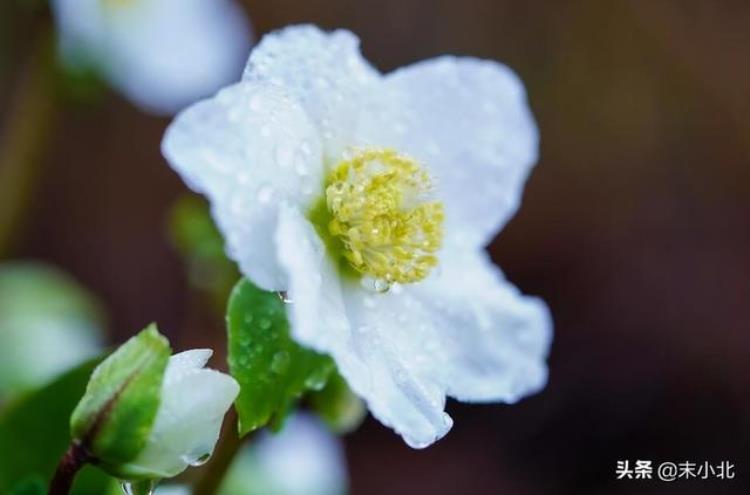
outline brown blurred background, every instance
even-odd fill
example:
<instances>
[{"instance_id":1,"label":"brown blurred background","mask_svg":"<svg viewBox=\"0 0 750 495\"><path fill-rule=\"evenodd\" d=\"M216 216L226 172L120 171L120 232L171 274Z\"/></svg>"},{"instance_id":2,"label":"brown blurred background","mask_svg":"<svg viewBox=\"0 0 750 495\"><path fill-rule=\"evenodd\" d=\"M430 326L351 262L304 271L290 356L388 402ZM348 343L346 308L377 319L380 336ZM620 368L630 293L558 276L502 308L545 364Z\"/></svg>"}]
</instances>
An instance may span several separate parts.
<instances>
[{"instance_id":1,"label":"brown blurred background","mask_svg":"<svg viewBox=\"0 0 750 495\"><path fill-rule=\"evenodd\" d=\"M446 438L424 452L408 449L399 438L372 419L346 440L354 494L749 493L750 467L750 3L746 1L604 1L388 0L246 0L246 8L258 34L296 21L351 29L361 37L365 55L383 71L443 53L466 54L501 60L515 69L525 81L542 136L541 159L528 185L522 210L490 247L495 260L524 292L541 295L551 306L556 322L548 388L514 407L449 404L456 426ZM185 187L159 156L159 141L168 121L147 116L109 92L99 105L61 107L47 151L40 159L40 179L27 217L8 256L44 259L63 267L103 298L112 315L112 341L119 342L154 319L177 347L222 344L221 322L199 307L187 286L185 271L165 232L167 211ZM8 116L25 67L34 53L28 33L36 24L23 8L1 7L0 116ZM733 461L738 474L734 481L614 481L617 459L668 461Z\"/></svg>"}]
</instances>

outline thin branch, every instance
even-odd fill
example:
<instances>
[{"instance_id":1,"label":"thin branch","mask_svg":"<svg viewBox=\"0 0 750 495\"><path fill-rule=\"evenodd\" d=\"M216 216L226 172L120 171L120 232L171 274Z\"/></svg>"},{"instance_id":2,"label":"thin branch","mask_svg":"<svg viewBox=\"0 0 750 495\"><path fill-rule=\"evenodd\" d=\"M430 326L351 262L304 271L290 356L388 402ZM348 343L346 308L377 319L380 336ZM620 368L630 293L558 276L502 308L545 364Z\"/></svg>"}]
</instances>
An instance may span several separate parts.
<instances>
[{"instance_id":1,"label":"thin branch","mask_svg":"<svg viewBox=\"0 0 750 495\"><path fill-rule=\"evenodd\" d=\"M59 462L58 466L49 488L49 495L69 495L75 477L78 472L88 461L89 457L85 449L79 443L74 442Z\"/></svg>"}]
</instances>

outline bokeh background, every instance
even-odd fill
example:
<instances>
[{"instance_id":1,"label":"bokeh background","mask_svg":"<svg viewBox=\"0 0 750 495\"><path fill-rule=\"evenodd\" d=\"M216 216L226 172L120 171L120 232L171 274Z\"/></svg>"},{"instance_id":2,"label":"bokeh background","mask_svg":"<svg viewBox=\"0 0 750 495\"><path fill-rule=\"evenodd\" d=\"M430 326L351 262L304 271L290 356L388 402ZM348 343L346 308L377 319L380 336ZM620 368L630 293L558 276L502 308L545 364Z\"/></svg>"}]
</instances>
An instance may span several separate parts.
<instances>
[{"instance_id":1,"label":"bokeh background","mask_svg":"<svg viewBox=\"0 0 750 495\"><path fill-rule=\"evenodd\" d=\"M345 27L359 33L365 55L383 71L448 52L502 60L517 71L525 82L542 135L541 159L529 182L521 210L490 247L494 259L523 291L543 297L550 305L556 322L548 388L515 406L448 404L456 425L446 438L424 451L410 450L397 436L372 419L346 440L353 494L406 494L501 493L512 494L747 493L750 488L750 55L750 3L740 0L514 2L497 0L245 0L244 5L258 35L290 23L312 22L328 28ZM221 347L224 337L222 322L189 288L183 263L166 233L168 211L186 189L160 156L159 143L168 120L147 116L108 90L84 105L42 100L30 108L17 103L46 83L27 76L43 54L37 47L48 21L29 2L0 5L0 115L4 120L17 112L39 112L47 129L46 146L26 150L37 171L17 189L28 192L28 208L18 219L5 258L34 258L57 264L102 298L110 315L110 341L117 344L154 320L179 349L197 346ZM734 481L615 481L617 459L668 461L733 461L738 474Z\"/></svg>"}]
</instances>

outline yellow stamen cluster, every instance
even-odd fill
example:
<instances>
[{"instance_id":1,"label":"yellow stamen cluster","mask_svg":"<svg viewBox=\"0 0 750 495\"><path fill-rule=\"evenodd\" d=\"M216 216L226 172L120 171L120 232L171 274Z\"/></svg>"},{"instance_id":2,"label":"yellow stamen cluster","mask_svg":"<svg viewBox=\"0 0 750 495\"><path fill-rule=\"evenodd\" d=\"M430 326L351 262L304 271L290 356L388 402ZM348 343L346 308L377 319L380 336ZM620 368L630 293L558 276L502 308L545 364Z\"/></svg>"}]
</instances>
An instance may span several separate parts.
<instances>
[{"instance_id":1,"label":"yellow stamen cluster","mask_svg":"<svg viewBox=\"0 0 750 495\"><path fill-rule=\"evenodd\" d=\"M325 193L327 210L329 214L328 232L341 242L343 256L354 270L387 284L416 282L425 278L438 262L436 255L442 242L444 213L441 202L427 200L431 185L430 177L416 161L387 149L368 149L355 152L331 170L327 178Z\"/></svg>"}]
</instances>

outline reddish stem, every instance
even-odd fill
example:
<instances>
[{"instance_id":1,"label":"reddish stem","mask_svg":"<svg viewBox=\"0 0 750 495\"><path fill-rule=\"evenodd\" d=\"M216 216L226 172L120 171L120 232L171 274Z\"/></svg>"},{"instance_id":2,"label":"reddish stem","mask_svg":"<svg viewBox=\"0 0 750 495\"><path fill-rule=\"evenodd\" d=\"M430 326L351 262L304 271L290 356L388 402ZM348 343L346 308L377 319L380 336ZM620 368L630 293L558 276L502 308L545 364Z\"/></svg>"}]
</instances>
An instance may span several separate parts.
<instances>
[{"instance_id":1,"label":"reddish stem","mask_svg":"<svg viewBox=\"0 0 750 495\"><path fill-rule=\"evenodd\" d=\"M67 495L69 494L76 475L80 470L90 459L88 454L84 448L78 443L74 442L59 462L58 466L49 488L49 495Z\"/></svg>"}]
</instances>

